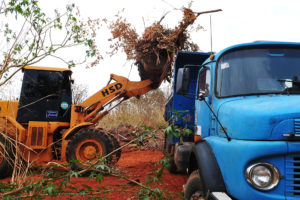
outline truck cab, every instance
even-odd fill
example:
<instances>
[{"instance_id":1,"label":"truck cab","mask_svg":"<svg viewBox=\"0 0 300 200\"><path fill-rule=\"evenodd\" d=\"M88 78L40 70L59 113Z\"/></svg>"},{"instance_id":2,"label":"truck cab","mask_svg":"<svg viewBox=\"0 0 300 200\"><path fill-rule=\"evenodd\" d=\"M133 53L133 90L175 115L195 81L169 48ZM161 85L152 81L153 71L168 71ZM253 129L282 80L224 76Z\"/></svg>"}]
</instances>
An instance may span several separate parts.
<instances>
[{"instance_id":1,"label":"truck cab","mask_svg":"<svg viewBox=\"0 0 300 200\"><path fill-rule=\"evenodd\" d=\"M191 69L174 65L177 72L173 92L186 97L191 96L189 89L191 83L195 89L194 95L194 136L201 137L199 141L174 146L182 146L178 150L174 149L175 164L183 166L190 175L185 188L185 197L189 199L198 195L206 197L207 193L223 192L233 199L300 199L300 193L300 49L300 43L276 42L252 42L254 43L241 44L230 47L210 57L198 65L197 81L193 83L190 79Z\"/></svg>"}]
</instances>

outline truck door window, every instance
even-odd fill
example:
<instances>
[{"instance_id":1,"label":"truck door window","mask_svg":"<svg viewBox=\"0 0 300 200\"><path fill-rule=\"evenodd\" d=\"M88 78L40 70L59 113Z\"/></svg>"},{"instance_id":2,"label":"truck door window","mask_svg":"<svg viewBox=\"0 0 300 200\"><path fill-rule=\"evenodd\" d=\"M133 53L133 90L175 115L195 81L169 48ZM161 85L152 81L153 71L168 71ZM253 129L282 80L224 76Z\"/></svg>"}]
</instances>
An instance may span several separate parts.
<instances>
[{"instance_id":1,"label":"truck door window","mask_svg":"<svg viewBox=\"0 0 300 200\"><path fill-rule=\"evenodd\" d=\"M210 84L211 80L210 71L209 69L204 69L206 70L201 71L199 75L198 82L198 95L202 92L206 92L206 95L209 95L210 89Z\"/></svg>"}]
</instances>

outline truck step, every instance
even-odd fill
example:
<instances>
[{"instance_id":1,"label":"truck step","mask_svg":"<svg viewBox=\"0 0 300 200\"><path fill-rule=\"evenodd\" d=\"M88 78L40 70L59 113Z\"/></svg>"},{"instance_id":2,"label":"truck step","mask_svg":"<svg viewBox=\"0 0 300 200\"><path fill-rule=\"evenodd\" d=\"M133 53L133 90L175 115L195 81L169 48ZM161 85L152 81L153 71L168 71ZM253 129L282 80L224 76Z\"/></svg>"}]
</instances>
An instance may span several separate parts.
<instances>
[{"instance_id":1,"label":"truck step","mask_svg":"<svg viewBox=\"0 0 300 200\"><path fill-rule=\"evenodd\" d=\"M210 196L212 200L231 200L233 199L229 197L226 193L220 192L212 192Z\"/></svg>"}]
</instances>

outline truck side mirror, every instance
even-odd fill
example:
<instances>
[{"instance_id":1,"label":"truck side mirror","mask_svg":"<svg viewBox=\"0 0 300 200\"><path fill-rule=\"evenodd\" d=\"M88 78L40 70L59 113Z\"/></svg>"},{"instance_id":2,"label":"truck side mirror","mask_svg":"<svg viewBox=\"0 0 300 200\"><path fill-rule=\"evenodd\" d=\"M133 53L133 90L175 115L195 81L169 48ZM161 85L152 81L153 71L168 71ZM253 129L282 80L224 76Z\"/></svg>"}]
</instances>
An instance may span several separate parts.
<instances>
[{"instance_id":1,"label":"truck side mirror","mask_svg":"<svg viewBox=\"0 0 300 200\"><path fill-rule=\"evenodd\" d=\"M179 68L177 73L176 82L176 93L181 94L187 94L189 90L190 69L188 68Z\"/></svg>"}]
</instances>

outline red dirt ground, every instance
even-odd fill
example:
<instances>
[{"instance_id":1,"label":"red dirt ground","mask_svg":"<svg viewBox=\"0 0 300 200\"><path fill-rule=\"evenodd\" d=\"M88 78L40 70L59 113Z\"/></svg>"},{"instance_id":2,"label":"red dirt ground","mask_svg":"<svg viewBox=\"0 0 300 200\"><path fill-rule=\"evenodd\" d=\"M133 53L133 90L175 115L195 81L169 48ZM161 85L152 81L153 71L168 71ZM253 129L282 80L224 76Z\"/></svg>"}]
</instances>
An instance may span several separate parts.
<instances>
[{"instance_id":1,"label":"red dirt ground","mask_svg":"<svg viewBox=\"0 0 300 200\"><path fill-rule=\"evenodd\" d=\"M145 182L145 178L150 175L148 173L155 169L154 164L158 162L163 156L162 152L157 150L136 150L138 151L124 152L116 166L117 169L125 173L123 174L134 180L137 180L142 183ZM120 178L109 176L105 176L101 184L83 177L77 178L72 178L71 182L76 182L79 187L82 184L90 185L95 189L98 187L104 186L109 189L115 189L119 191L112 192L105 194L101 194L100 197L105 197L109 200L114 200L118 199L122 200L133 199L137 199L137 195L136 193L140 186L132 185L129 181L123 180L118 179ZM166 169L161 179L162 182L155 186L153 186L161 189L165 189L172 194L172 199L181 199L180 194L186 181L186 175L178 174L170 174ZM87 199L87 197L78 196L71 199ZM48 199L66 199L67 197L53 198Z\"/></svg>"},{"instance_id":2,"label":"red dirt ground","mask_svg":"<svg viewBox=\"0 0 300 200\"><path fill-rule=\"evenodd\" d=\"M135 150L137 151L124 152L121 157L119 161L116 165L116 169L122 172L122 174L128 177L141 183L145 183L146 178L152 170L157 169L154 165L156 163L163 157L163 152L156 150ZM109 176L105 176L103 181L99 185L99 183L90 179L83 177L75 178L71 178L71 182L77 183L71 186L78 188L84 188L82 184L88 185L92 187L95 191L99 188L104 187L110 192L101 192L104 190L100 190L99 194L92 196L95 197L99 196L104 199L113 200L127 200L138 199L137 192L140 187L131 183L130 181L120 179L116 177ZM160 183L150 187L154 188L158 188L164 191L169 195L168 199L182 199L181 194L183 187L187 179L187 176L183 174L171 174L165 169ZM58 199L62 200L67 199L88 199L88 196L62 196L50 197L48 196L43 199Z\"/></svg>"}]
</instances>

